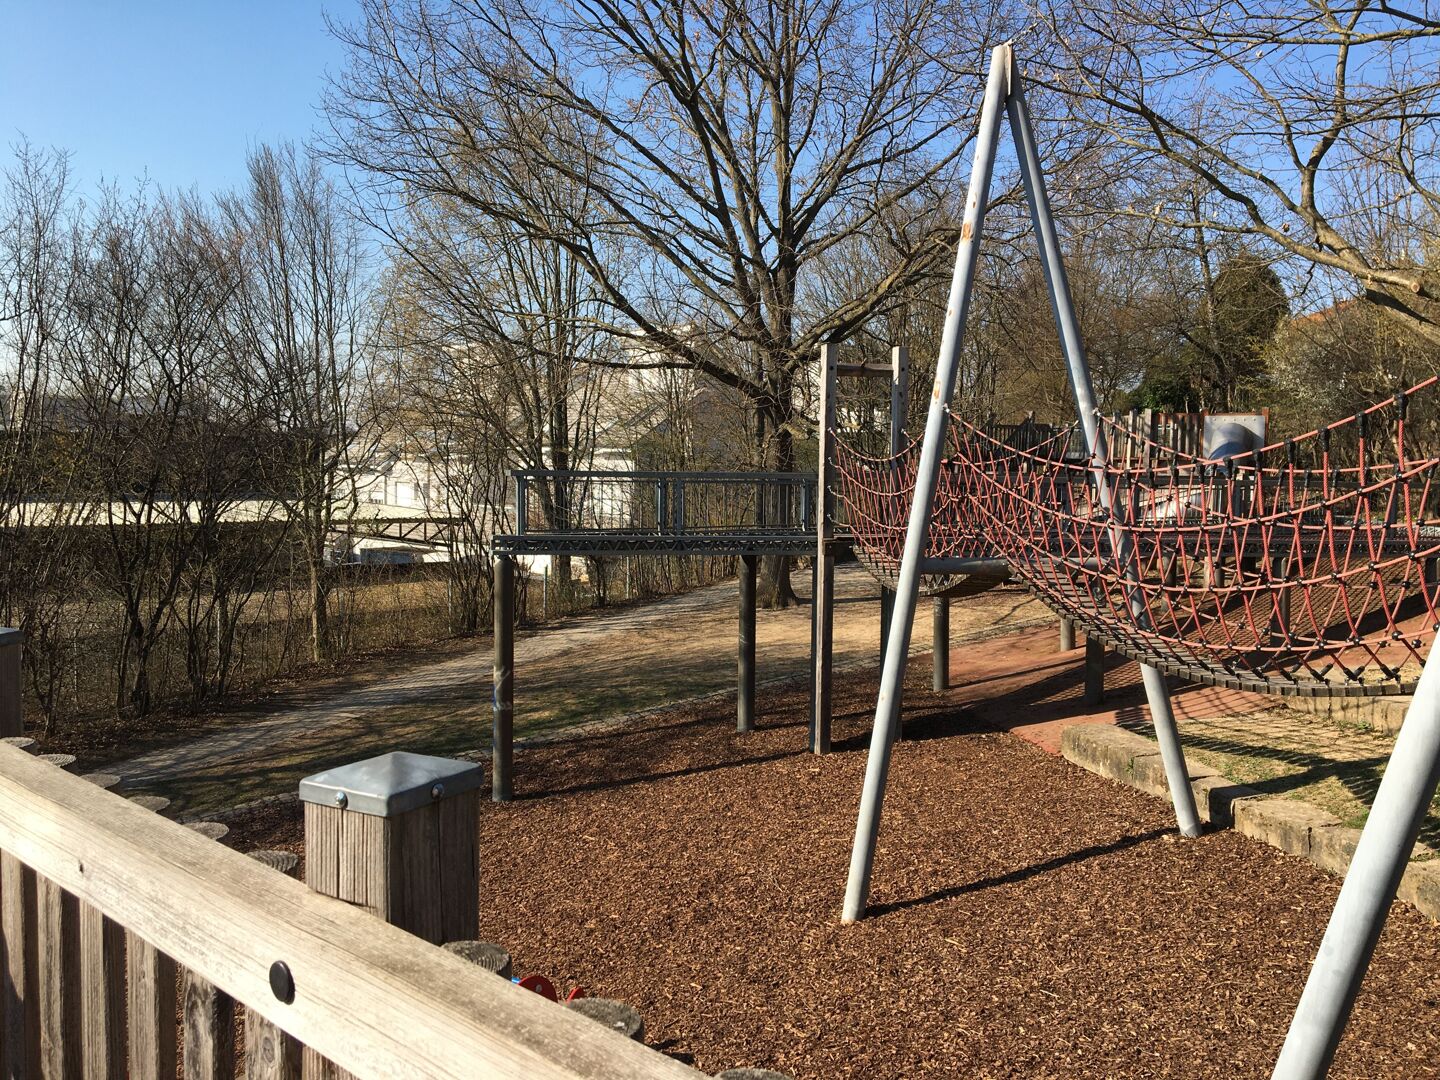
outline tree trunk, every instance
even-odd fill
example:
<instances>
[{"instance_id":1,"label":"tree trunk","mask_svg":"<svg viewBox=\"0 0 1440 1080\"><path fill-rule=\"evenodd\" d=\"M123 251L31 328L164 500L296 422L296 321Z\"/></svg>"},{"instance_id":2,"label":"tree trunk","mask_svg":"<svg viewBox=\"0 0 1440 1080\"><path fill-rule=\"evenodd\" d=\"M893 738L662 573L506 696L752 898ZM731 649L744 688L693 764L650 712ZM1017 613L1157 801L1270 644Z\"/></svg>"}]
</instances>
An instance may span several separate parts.
<instances>
[{"instance_id":1,"label":"tree trunk","mask_svg":"<svg viewBox=\"0 0 1440 1080\"><path fill-rule=\"evenodd\" d=\"M309 554L309 582L311 625L312 658L316 663L328 661L331 655L331 635L328 602L329 588L324 576L323 552L318 555L312 550Z\"/></svg>"},{"instance_id":2,"label":"tree trunk","mask_svg":"<svg viewBox=\"0 0 1440 1080\"><path fill-rule=\"evenodd\" d=\"M791 407L789 398L786 394L783 399L773 398L757 409L757 427L762 434L767 427L774 435L768 439L762 437L761 459L768 471L791 472L795 469L793 435L788 425ZM799 601L791 581L792 559L787 556L764 556L759 561L757 580L757 605L768 610L795 606ZM781 524L792 510L782 489L777 488L767 507L765 520L773 524Z\"/></svg>"}]
</instances>

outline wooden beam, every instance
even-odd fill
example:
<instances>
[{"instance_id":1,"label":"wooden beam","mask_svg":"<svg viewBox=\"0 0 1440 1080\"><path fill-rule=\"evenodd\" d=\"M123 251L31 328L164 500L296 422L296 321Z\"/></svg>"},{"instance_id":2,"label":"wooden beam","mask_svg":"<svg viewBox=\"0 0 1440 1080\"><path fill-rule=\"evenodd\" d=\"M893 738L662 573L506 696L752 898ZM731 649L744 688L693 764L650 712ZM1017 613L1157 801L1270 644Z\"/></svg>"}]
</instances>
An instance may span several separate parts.
<instances>
[{"instance_id":1,"label":"wooden beam","mask_svg":"<svg viewBox=\"0 0 1440 1080\"><path fill-rule=\"evenodd\" d=\"M696 1072L540 997L496 978L342 901L325 897L187 829L0 743L0 847L136 934L342 1067L373 1077L453 1078L495 1074L540 1078L650 1080L698 1076ZM288 1004L271 992L270 970L277 961L285 963L297 991Z\"/></svg>"},{"instance_id":2,"label":"wooden beam","mask_svg":"<svg viewBox=\"0 0 1440 1080\"><path fill-rule=\"evenodd\" d=\"M0 737L23 736L22 691L22 631L10 628L0 628Z\"/></svg>"},{"instance_id":3,"label":"wooden beam","mask_svg":"<svg viewBox=\"0 0 1440 1080\"><path fill-rule=\"evenodd\" d=\"M515 584L516 566L514 557L501 556L494 559L492 608L494 613L492 716L492 800L499 802L509 801L513 796L513 756Z\"/></svg>"},{"instance_id":4,"label":"wooden beam","mask_svg":"<svg viewBox=\"0 0 1440 1080\"><path fill-rule=\"evenodd\" d=\"M819 419L816 506L817 526L813 596L812 713L810 728L810 750L817 754L829 753L831 746L833 675L834 524L835 517L833 443L836 414L835 394L839 347L835 344L821 345L819 367Z\"/></svg>"},{"instance_id":5,"label":"wooden beam","mask_svg":"<svg viewBox=\"0 0 1440 1080\"><path fill-rule=\"evenodd\" d=\"M737 732L751 732L755 727L756 681L756 592L758 557L752 554L741 556L738 582L739 608L737 713Z\"/></svg>"}]
</instances>

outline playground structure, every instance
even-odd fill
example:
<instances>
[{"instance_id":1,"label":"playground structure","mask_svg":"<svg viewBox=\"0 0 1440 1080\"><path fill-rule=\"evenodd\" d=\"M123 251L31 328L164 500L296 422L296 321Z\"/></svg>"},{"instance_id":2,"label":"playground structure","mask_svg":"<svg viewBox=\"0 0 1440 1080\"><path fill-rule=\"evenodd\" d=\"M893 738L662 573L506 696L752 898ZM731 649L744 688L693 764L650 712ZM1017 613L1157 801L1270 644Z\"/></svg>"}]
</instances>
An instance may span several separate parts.
<instances>
[{"instance_id":1,"label":"playground structure","mask_svg":"<svg viewBox=\"0 0 1440 1080\"><path fill-rule=\"evenodd\" d=\"M1421 661L1438 625L1434 564L1440 549L1434 486L1440 456L1415 447L1407 431L1434 427L1412 415L1434 395L1434 378L1343 421L1282 444L1212 461L1153 444L1140 464L1117 463L1107 452L1111 436L1098 413L1018 68L1008 44L993 52L950 298L923 441L913 450L865 466L890 478L885 491L912 490L898 566L890 652L885 656L843 913L848 922L864 916L900 699L904 654L923 574L955 562L997 557L1053 607L1140 661L1148 703L1181 833L1194 836L1200 828L1163 673L1264 692L1321 695L1416 692L1274 1073L1287 1078L1323 1076L1331 1060L1440 775L1440 662ZM949 408L971 295L1001 122L1007 114L1086 448L1086 462L1067 462L1065 435L1031 446L1012 446L962 422L952 430ZM897 498L870 503L893 527ZM886 529L867 525L856 536L884 534Z\"/></svg>"},{"instance_id":2,"label":"playground structure","mask_svg":"<svg viewBox=\"0 0 1440 1080\"><path fill-rule=\"evenodd\" d=\"M794 475L734 474L714 483L747 483L755 490L747 529L712 526L686 516L684 486L707 482L694 474L611 474L606 483L656 485L653 512L630 513L625 528L535 538L526 534L497 541L496 798L509 798L512 692L509 647L514 551L614 554L657 550L741 555L740 731L753 725L754 561L758 553L815 554L811 750L827 752L834 554L848 543L883 587L882 675L843 911L846 922L865 914L913 618L922 591L946 599L1017 579L1088 637L1138 661L1180 833L1198 836L1200 823L1164 677L1276 695L1339 696L1415 693L1415 703L1399 738L1275 1073L1286 1078L1321 1076L1329 1064L1440 773L1440 666L1424 663L1440 621L1440 514L1434 377L1350 417L1281 443L1209 457L1178 440L1162 441L1104 416L1097 410L1018 70L1008 45L992 56L944 333L923 437L903 438L906 356L898 349L890 365L842 363L837 344L820 350L819 472L813 489ZM1080 422L1064 429L981 427L949 412L1003 115L1008 115ZM892 378L889 454L866 457L838 432L835 387L842 374ZM798 515L764 516L773 483L803 491ZM936 606L937 688L941 678L942 607ZM635 505L631 493L609 505Z\"/></svg>"},{"instance_id":3,"label":"playground structure","mask_svg":"<svg viewBox=\"0 0 1440 1080\"><path fill-rule=\"evenodd\" d=\"M516 533L495 536L493 751L492 797L499 802L513 798L515 588L521 560L544 556L732 556L738 559L738 641L736 731L754 730L757 673L755 635L758 559L762 556L812 557L811 643L812 705L806 746L817 755L831 749L835 562L853 547L850 532L838 512L835 419L838 379L881 379L889 382L888 439L892 449L903 445L909 378L907 349L894 347L889 364L840 362L838 345L822 346L821 410L829 418L820 431L819 474L770 472L679 472L588 470L519 470L514 473ZM948 685L948 603L968 577L987 589L1005 578L1004 567L992 559L986 567L971 567L935 595L933 684L938 691ZM541 491L559 486L571 493L573 507L565 528L551 527L542 513ZM880 636L884 653L893 593L882 579Z\"/></svg>"}]
</instances>

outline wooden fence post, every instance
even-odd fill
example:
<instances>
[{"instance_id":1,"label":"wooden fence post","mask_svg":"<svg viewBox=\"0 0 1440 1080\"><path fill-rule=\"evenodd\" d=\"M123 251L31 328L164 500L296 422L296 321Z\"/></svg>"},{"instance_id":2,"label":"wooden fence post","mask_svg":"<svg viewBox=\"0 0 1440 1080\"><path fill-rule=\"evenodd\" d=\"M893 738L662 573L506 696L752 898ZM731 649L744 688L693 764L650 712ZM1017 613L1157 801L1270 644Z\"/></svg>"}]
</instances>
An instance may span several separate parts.
<instances>
[{"instance_id":1,"label":"wooden fence post","mask_svg":"<svg viewBox=\"0 0 1440 1080\"><path fill-rule=\"evenodd\" d=\"M178 1028L177 967L172 959L155 948L137 934L126 931L127 1055L130 1076L172 1077L176 1075L179 1061ZM131 797L130 801L157 814L168 807L169 800L160 796L140 795Z\"/></svg>"},{"instance_id":2,"label":"wooden fence post","mask_svg":"<svg viewBox=\"0 0 1440 1080\"><path fill-rule=\"evenodd\" d=\"M22 673L21 669L23 634L19 629L0 628L0 737L23 736L22 693Z\"/></svg>"},{"instance_id":3,"label":"wooden fence post","mask_svg":"<svg viewBox=\"0 0 1440 1080\"><path fill-rule=\"evenodd\" d=\"M482 767L473 763L397 751L320 773L302 780L299 788L305 815L305 882L316 891L368 909L382 919L435 944L474 939L478 929L478 794L484 780ZM303 1052L305 1078L346 1076L308 1048Z\"/></svg>"},{"instance_id":4,"label":"wooden fence post","mask_svg":"<svg viewBox=\"0 0 1440 1080\"><path fill-rule=\"evenodd\" d=\"M82 903L80 907L80 969L82 988L82 1030L84 1050L84 1073L86 1080L122 1080L126 1075L126 958L124 929L93 906ZM83 778L106 791L118 782L118 776L92 772Z\"/></svg>"},{"instance_id":5,"label":"wooden fence post","mask_svg":"<svg viewBox=\"0 0 1440 1080\"><path fill-rule=\"evenodd\" d=\"M302 1045L298 1041L254 1012L247 1010L245 1018L245 1080L301 1080ZM263 850L249 853L252 858L289 877L297 876L299 861L295 855L281 851Z\"/></svg>"},{"instance_id":6,"label":"wooden fence post","mask_svg":"<svg viewBox=\"0 0 1440 1080\"><path fill-rule=\"evenodd\" d=\"M184 1036L181 1058L184 1080L230 1080L235 1076L236 1036L236 1004L232 997L198 974L187 969L183 974L181 993L181 1019ZM191 822L187 827L217 843L228 834L228 826L214 822Z\"/></svg>"}]
</instances>

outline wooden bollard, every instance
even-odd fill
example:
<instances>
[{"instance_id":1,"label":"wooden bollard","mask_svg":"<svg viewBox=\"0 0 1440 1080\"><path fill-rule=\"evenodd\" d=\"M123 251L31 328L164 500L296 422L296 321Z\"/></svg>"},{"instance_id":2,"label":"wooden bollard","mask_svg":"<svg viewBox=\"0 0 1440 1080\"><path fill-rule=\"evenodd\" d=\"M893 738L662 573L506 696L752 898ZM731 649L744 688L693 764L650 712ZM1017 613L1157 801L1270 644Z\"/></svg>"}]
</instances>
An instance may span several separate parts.
<instances>
[{"instance_id":1,"label":"wooden bollard","mask_svg":"<svg viewBox=\"0 0 1440 1080\"><path fill-rule=\"evenodd\" d=\"M246 1080L300 1080L302 1065L302 1047L299 1041L254 1012L247 1010L245 1021L245 1044ZM289 877L298 876L299 857L288 851L262 850L249 853L251 858Z\"/></svg>"},{"instance_id":2,"label":"wooden bollard","mask_svg":"<svg viewBox=\"0 0 1440 1080\"><path fill-rule=\"evenodd\" d=\"M37 744L34 738L23 736L7 736L0 740L0 742L17 748L32 754L36 753L36 748Z\"/></svg>"},{"instance_id":3,"label":"wooden bollard","mask_svg":"<svg viewBox=\"0 0 1440 1080\"><path fill-rule=\"evenodd\" d=\"M101 772L93 772L81 775L83 779L105 790L112 790L120 784L121 778L117 775Z\"/></svg>"},{"instance_id":4,"label":"wooden bollard","mask_svg":"<svg viewBox=\"0 0 1440 1080\"><path fill-rule=\"evenodd\" d=\"M644 1042L644 1026L640 1013L630 1005L613 999L585 997L567 1001L567 1007L586 1016L631 1039Z\"/></svg>"},{"instance_id":5,"label":"wooden bollard","mask_svg":"<svg viewBox=\"0 0 1440 1080\"><path fill-rule=\"evenodd\" d=\"M450 942L444 945L445 950L479 967L508 979L513 976L513 964L511 954L502 947L493 943L467 940Z\"/></svg>"},{"instance_id":6,"label":"wooden bollard","mask_svg":"<svg viewBox=\"0 0 1440 1080\"><path fill-rule=\"evenodd\" d=\"M143 808L155 813L161 813L170 805L170 801L167 797L152 795L134 795L128 800Z\"/></svg>"},{"instance_id":7,"label":"wooden bollard","mask_svg":"<svg viewBox=\"0 0 1440 1080\"><path fill-rule=\"evenodd\" d=\"M23 736L22 690L22 657L23 631L11 628L0 628L0 736Z\"/></svg>"},{"instance_id":8,"label":"wooden bollard","mask_svg":"<svg viewBox=\"0 0 1440 1080\"><path fill-rule=\"evenodd\" d=\"M482 767L473 763L397 751L320 773L302 780L299 789L305 816L305 882L313 890L366 908L384 920L435 944L474 939L478 928L478 792L484 780ZM306 1047L303 1074L308 1078L345 1076L343 1072Z\"/></svg>"}]
</instances>

